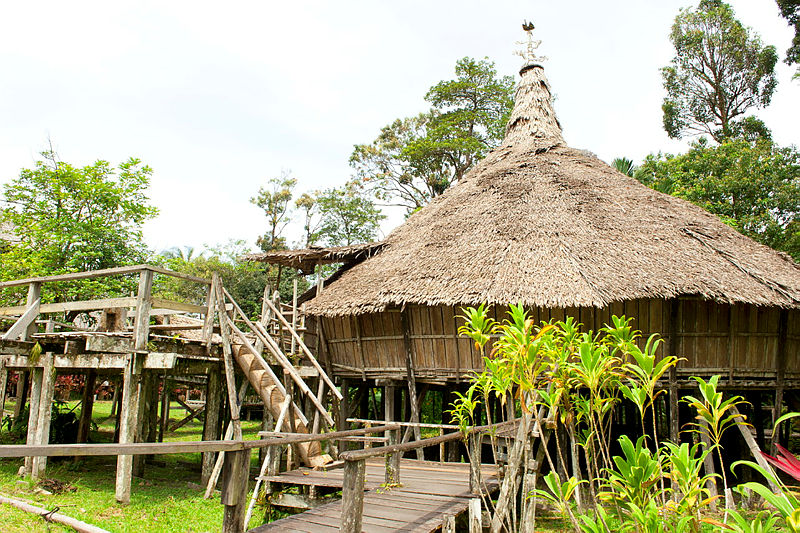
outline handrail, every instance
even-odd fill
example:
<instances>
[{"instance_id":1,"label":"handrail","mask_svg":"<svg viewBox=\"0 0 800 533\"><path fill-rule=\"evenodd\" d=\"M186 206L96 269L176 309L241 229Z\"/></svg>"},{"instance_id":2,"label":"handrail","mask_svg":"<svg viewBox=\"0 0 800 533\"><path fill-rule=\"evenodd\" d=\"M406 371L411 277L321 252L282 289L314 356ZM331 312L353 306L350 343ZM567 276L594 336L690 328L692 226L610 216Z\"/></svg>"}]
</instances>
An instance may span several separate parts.
<instances>
[{"instance_id":1,"label":"handrail","mask_svg":"<svg viewBox=\"0 0 800 533\"><path fill-rule=\"evenodd\" d=\"M431 429L459 429L459 426L450 424L437 424L423 423L407 422L393 421L390 423L399 425L403 427L415 427ZM347 418L346 422L365 424L385 423L388 421L380 420L375 420L355 418Z\"/></svg>"},{"instance_id":2,"label":"handrail","mask_svg":"<svg viewBox=\"0 0 800 533\"><path fill-rule=\"evenodd\" d=\"M225 440L180 442L138 443L121 444L115 443L89 444L33 445L0 445L0 457L16 457L45 456L49 457L66 456L144 455L222 451L228 452L246 450L271 446L335 439L342 437L355 436L399 429L399 426L390 424L384 426L319 434L290 434L284 437L274 437L258 440Z\"/></svg>"},{"instance_id":3,"label":"handrail","mask_svg":"<svg viewBox=\"0 0 800 533\"><path fill-rule=\"evenodd\" d=\"M368 449L347 451L340 453L339 458L345 461L358 461L387 454L402 453L459 439L477 433L483 432L494 429L501 429L515 425L520 421L516 419L509 421L489 425L479 426L474 426L467 431L466 435L460 431L420 440Z\"/></svg>"},{"instance_id":4,"label":"handrail","mask_svg":"<svg viewBox=\"0 0 800 533\"><path fill-rule=\"evenodd\" d=\"M137 273L147 270L160 274L207 285L211 285L211 280L172 271L156 266L145 264L135 265L64 274L47 276L43 276L0 282L0 289L11 287L28 285L32 283L42 283L64 281L71 281Z\"/></svg>"}]
</instances>

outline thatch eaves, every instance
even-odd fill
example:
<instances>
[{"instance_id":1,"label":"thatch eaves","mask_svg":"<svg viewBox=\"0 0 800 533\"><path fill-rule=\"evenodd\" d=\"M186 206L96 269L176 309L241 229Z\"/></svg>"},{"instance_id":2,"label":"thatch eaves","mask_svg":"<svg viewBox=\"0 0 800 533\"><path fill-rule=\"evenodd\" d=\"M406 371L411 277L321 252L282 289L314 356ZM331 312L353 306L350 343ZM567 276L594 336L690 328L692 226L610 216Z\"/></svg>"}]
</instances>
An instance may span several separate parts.
<instances>
[{"instance_id":1,"label":"thatch eaves","mask_svg":"<svg viewBox=\"0 0 800 533\"><path fill-rule=\"evenodd\" d=\"M313 247L295 250L284 250L261 253L252 253L242 257L243 260L269 263L299 269L306 273L312 273L318 264L352 263L366 259L378 252L384 244L380 242L334 247Z\"/></svg>"},{"instance_id":2,"label":"thatch eaves","mask_svg":"<svg viewBox=\"0 0 800 533\"><path fill-rule=\"evenodd\" d=\"M613 169L588 152L567 147L563 142L542 67L524 69L505 141L454 186L411 217L387 237L379 254L351 267L306 306L309 313L321 315L360 314L408 304L438 305L519 304L545 307L604 306L615 301L695 295L721 302L800 308L800 267L788 256L754 242L696 205L651 189Z\"/></svg>"}]
</instances>

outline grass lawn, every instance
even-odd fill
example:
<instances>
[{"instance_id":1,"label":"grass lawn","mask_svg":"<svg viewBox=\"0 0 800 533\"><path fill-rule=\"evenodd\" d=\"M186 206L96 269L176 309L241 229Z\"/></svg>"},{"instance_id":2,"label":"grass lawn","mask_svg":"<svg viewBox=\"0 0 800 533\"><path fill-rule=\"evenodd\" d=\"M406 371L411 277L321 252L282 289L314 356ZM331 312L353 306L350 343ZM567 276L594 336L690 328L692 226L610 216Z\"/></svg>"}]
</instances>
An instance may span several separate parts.
<instances>
[{"instance_id":1,"label":"grass lawn","mask_svg":"<svg viewBox=\"0 0 800 533\"><path fill-rule=\"evenodd\" d=\"M18 477L17 472L22 463L21 459L0 459L0 494L20 499L51 510L58 506L61 513L115 532L191 532L220 531L222 522L223 508L217 496L205 501L201 490L189 488L188 483L200 483L200 454L156 455L156 464L147 465L143 478L133 478L131 504L122 506L114 500L116 457L86 458L78 464L71 459L51 458L48 463L47 478L68 484L65 492L48 495L38 494L33 484ZM71 531L5 505L0 505L0 529L5 532ZM93 418L98 427L90 436L91 442L110 442L113 436L114 422L109 417L111 402L95 402ZM195 420L173 432L168 432L164 441L200 440L203 422ZM261 421L242 421L243 431L246 439L256 439ZM177 422L186 412L174 402L171 410L172 420ZM250 526L258 525L263 515L257 508ZM252 468L258 468L258 453L253 453ZM6 410L13 408L13 400L6 404ZM5 427L0 438L8 436Z\"/></svg>"}]
</instances>

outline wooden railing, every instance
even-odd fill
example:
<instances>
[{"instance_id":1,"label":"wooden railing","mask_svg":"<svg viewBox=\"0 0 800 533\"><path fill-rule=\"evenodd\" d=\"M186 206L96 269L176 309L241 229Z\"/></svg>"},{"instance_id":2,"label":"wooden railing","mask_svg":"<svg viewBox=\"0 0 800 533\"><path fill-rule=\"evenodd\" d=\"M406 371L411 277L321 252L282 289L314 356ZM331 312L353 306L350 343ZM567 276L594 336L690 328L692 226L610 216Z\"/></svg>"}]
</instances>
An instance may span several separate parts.
<instances>
[{"instance_id":1,"label":"wooden railing","mask_svg":"<svg viewBox=\"0 0 800 533\"><path fill-rule=\"evenodd\" d=\"M466 438L470 447L469 489L472 494L479 498L482 492L480 453L482 433L496 431L514 426L518 421L509 421L497 424L473 427L465 433L458 431L412 442L399 443L399 429L388 432L389 440L388 444L382 447L341 452L338 458L344 462L344 478L342 494L343 504L340 531L347 533L360 533L362 529L362 521L365 481L366 459L383 456L386 460L386 470L385 479L387 486L399 484L401 479L400 458L404 453ZM470 504L470 513L474 514L474 505ZM477 508L480 513L480 504L478 500ZM475 521L476 517L471 516L470 520Z\"/></svg>"},{"instance_id":2,"label":"wooden railing","mask_svg":"<svg viewBox=\"0 0 800 533\"><path fill-rule=\"evenodd\" d=\"M0 316L15 316L16 320L2 336L2 340L27 340L34 331L35 322L41 314L109 309L132 308L137 315L140 308L146 307L148 317L153 309L159 309L213 316L213 310L208 306L208 298L205 306L155 297L152 294L152 281L154 274L164 275L190 282L206 285L210 290L211 280L176 272L150 265L143 264L90 271L29 278L0 282L0 289L28 286L28 293L25 305L0 307ZM43 284L85 280L116 276L134 275L139 273L139 295L132 296L49 303L41 303L41 292ZM203 329L203 339L209 344L211 337L211 326L206 319Z\"/></svg>"},{"instance_id":3,"label":"wooden railing","mask_svg":"<svg viewBox=\"0 0 800 533\"><path fill-rule=\"evenodd\" d=\"M225 452L221 480L221 503L225 506L222 533L243 533L248 525L244 522L250 467L250 454L253 449L285 446L306 442L326 440L341 440L376 433L399 431L399 426L390 424L384 426L312 435L302 434L284 434L277 436L265 433L266 438L259 440L230 440L121 444L117 443L95 444L31 445L0 445L0 457L26 457L32 455L43 457L84 456L123 456L213 452Z\"/></svg>"}]
</instances>

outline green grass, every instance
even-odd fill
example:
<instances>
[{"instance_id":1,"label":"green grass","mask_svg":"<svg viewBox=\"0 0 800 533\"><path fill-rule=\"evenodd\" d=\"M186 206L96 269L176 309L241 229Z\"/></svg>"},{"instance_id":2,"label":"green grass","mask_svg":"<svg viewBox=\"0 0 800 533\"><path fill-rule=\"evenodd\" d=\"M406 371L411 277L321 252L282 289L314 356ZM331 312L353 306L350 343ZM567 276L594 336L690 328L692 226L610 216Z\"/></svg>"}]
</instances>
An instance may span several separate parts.
<instances>
[{"instance_id":1,"label":"green grass","mask_svg":"<svg viewBox=\"0 0 800 533\"><path fill-rule=\"evenodd\" d=\"M61 513L115 532L193 532L220 531L224 509L217 496L205 501L202 490L188 488L188 483L200 483L200 454L157 455L155 464L147 465L143 478L133 478L131 504L122 506L114 500L116 457L88 458L77 463L70 459L50 458L46 477L71 484L76 490L60 494L46 495L37 494L29 482L19 483L17 472L23 461L16 459L0 459L0 493L23 500L48 509L59 507ZM45 523L42 519L4 505L0 505L0 523L3 531L67 531L59 526ZM93 418L98 427L90 435L91 442L110 442L113 436L114 420L110 418L110 402L95 402ZM179 441L200 440L203 422L195 420L173 432L167 432L164 441ZM261 421L241 422L245 439L256 439ZM184 416L185 411L174 402L170 418L175 422ZM258 525L263 514L257 508L250 527ZM252 468L258 468L258 454L254 452L251 464Z\"/></svg>"}]
</instances>

